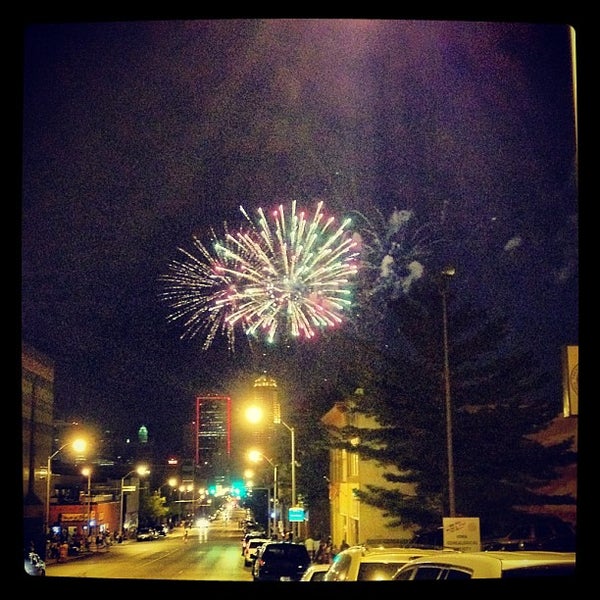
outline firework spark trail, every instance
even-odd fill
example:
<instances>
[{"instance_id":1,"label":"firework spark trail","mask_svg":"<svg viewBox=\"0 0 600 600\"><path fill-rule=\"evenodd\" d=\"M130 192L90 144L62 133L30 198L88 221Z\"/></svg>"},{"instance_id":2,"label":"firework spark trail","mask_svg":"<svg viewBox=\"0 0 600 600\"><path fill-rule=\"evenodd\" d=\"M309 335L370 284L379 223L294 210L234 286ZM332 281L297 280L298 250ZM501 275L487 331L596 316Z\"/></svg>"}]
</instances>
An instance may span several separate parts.
<instances>
[{"instance_id":1,"label":"firework spark trail","mask_svg":"<svg viewBox=\"0 0 600 600\"><path fill-rule=\"evenodd\" d=\"M226 244L219 244L213 230L212 234L215 253L214 256L198 238L193 238L194 247L199 253L199 257L182 248L177 249L186 256L186 261L172 260L168 265L169 272L158 279L165 284L165 290L158 295L174 309L167 317L169 321L183 320L183 328L182 339L194 337L201 332L205 332L204 349L208 349L219 331L227 338L231 350L235 344L235 331L229 322L228 317L232 309L230 299L235 290L236 280L232 275L237 272L230 267L235 259Z\"/></svg>"},{"instance_id":2,"label":"firework spark trail","mask_svg":"<svg viewBox=\"0 0 600 600\"><path fill-rule=\"evenodd\" d=\"M315 335L315 328L331 327L344 321L341 312L350 306L350 277L357 272L355 242L346 235L345 229L351 222L348 218L333 236L329 235L327 229L335 219L331 218L323 225L322 201L318 205L314 216L308 227L304 212L296 213L296 203L292 201L290 218L286 218L283 204L272 215L274 222L272 227L263 212L259 209L255 236L238 233L238 241L250 251L255 251L255 238L264 241L267 251L260 252L260 258L263 264L263 279L249 286L238 286L236 302L239 308L231 318L236 320L244 316L249 325L247 332L253 336L262 329L268 342L273 342L279 328L295 337L303 335L309 339Z\"/></svg>"},{"instance_id":3,"label":"firework spark trail","mask_svg":"<svg viewBox=\"0 0 600 600\"><path fill-rule=\"evenodd\" d=\"M318 330L336 326L343 322L352 303L352 280L358 269L358 249L348 230L352 219L347 219L332 233L333 218L325 219L320 201L312 218L308 221L304 212L297 213L295 200L287 217L282 204L272 214L271 224L261 207L255 223L242 206L239 208L250 224L247 230L240 228L234 235L226 230L223 242L213 239L214 256L197 238L194 245L201 252L198 257L181 249L188 261L172 261L169 265L170 273L161 278L168 286L162 296L174 309L168 317L171 321L182 319L186 330L181 337L192 337L203 331L207 334L202 348L207 349L219 331L227 335L233 350L235 328L239 325L247 336L262 337L271 344L280 336L313 338Z\"/></svg>"}]
</instances>

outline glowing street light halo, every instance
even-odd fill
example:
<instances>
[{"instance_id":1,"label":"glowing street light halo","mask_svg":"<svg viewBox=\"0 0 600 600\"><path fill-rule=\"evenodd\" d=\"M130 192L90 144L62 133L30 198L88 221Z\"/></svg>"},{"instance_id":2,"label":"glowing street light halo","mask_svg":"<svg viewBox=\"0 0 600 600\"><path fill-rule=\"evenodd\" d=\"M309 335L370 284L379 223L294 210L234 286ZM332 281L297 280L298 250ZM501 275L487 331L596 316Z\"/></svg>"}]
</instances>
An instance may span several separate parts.
<instances>
[{"instance_id":1,"label":"glowing street light halo","mask_svg":"<svg viewBox=\"0 0 600 600\"><path fill-rule=\"evenodd\" d=\"M259 406L253 405L246 409L246 419L250 422L254 424L260 422L263 418L263 410Z\"/></svg>"}]
</instances>

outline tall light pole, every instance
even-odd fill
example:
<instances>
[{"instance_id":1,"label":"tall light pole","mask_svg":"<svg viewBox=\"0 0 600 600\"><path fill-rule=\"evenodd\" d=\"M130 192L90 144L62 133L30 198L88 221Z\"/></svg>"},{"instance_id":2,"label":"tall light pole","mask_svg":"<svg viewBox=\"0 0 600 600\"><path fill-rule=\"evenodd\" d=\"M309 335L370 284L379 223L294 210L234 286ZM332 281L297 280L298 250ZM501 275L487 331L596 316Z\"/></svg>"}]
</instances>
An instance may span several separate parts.
<instances>
[{"instance_id":1,"label":"tall light pole","mask_svg":"<svg viewBox=\"0 0 600 600\"><path fill-rule=\"evenodd\" d=\"M295 447L295 429L283 421L280 416L278 411L274 414L273 423L276 424L282 424L290 432L291 438L291 501L292 507L296 507L296 470ZM261 411L256 407L251 407L246 411L246 416L250 421L255 422L259 421L262 417Z\"/></svg>"},{"instance_id":2,"label":"tall light pole","mask_svg":"<svg viewBox=\"0 0 600 600\"><path fill-rule=\"evenodd\" d=\"M124 517L123 513L124 507L124 485L125 479L134 473L138 473L138 475L142 476L148 474L147 467L143 466L139 466L137 469L133 469L121 478L120 495L120 502L119 525L119 532L121 539L123 536L123 531Z\"/></svg>"},{"instance_id":3,"label":"tall light pole","mask_svg":"<svg viewBox=\"0 0 600 600\"><path fill-rule=\"evenodd\" d=\"M273 534L277 529L277 514L278 492L278 465L271 460L267 456L256 450L253 450L248 453L249 459L253 462L258 462L259 458L264 458L269 463L273 469L273 506L272 529ZM270 513L270 503L268 507Z\"/></svg>"},{"instance_id":4,"label":"tall light pole","mask_svg":"<svg viewBox=\"0 0 600 600\"><path fill-rule=\"evenodd\" d=\"M172 477L168 479L168 484L170 487L169 501L170 515L170 525L172 528L173 522L173 494L178 484L178 481L176 477Z\"/></svg>"},{"instance_id":5,"label":"tall light pole","mask_svg":"<svg viewBox=\"0 0 600 600\"><path fill-rule=\"evenodd\" d=\"M281 424L290 432L291 438L291 503L294 508L296 505L296 470L295 447L295 428L291 427L282 420L278 419L275 423Z\"/></svg>"},{"instance_id":6,"label":"tall light pole","mask_svg":"<svg viewBox=\"0 0 600 600\"><path fill-rule=\"evenodd\" d=\"M455 500L454 464L453 457L453 443L452 420L449 359L447 304L448 283L450 278L455 275L455 268L448 266L441 271L442 280L441 290L442 302L443 332L444 367L443 369L444 381L446 425L447 457L448 463L448 490L449 512L449 517L455 517L456 513Z\"/></svg>"},{"instance_id":7,"label":"tall light pole","mask_svg":"<svg viewBox=\"0 0 600 600\"><path fill-rule=\"evenodd\" d=\"M179 493L178 499L179 507L178 515L179 519L179 524L181 524L182 520L182 505L184 501L182 499L182 494L185 490L185 486L183 484L181 485L180 485L178 489Z\"/></svg>"},{"instance_id":8,"label":"tall light pole","mask_svg":"<svg viewBox=\"0 0 600 600\"><path fill-rule=\"evenodd\" d=\"M48 457L47 461L46 480L46 498L44 532L49 534L50 512L50 498L51 490L52 468L52 459L68 446L73 446L74 449L79 452L84 452L87 443L81 439L77 439L77 440L63 444L61 447Z\"/></svg>"},{"instance_id":9,"label":"tall light pole","mask_svg":"<svg viewBox=\"0 0 600 600\"><path fill-rule=\"evenodd\" d=\"M91 476L92 470L90 467L86 467L82 470L82 474L87 477L87 513L88 533L88 537L91 533Z\"/></svg>"},{"instance_id":10,"label":"tall light pole","mask_svg":"<svg viewBox=\"0 0 600 600\"><path fill-rule=\"evenodd\" d=\"M291 440L291 503L292 507L296 507L296 470L295 447L295 428L290 426L282 420L278 414L276 414L274 420L274 424L282 424L290 432ZM297 535L297 531L293 531L296 527L296 525L291 525L294 535Z\"/></svg>"}]
</instances>

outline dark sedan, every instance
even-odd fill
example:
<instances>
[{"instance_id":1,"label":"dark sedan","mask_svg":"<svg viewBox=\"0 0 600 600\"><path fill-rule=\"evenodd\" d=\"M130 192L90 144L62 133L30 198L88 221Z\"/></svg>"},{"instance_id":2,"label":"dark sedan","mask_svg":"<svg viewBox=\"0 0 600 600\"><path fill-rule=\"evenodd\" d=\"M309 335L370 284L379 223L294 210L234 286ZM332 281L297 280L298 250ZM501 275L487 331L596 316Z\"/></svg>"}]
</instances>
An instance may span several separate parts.
<instances>
[{"instance_id":1,"label":"dark sedan","mask_svg":"<svg viewBox=\"0 0 600 600\"><path fill-rule=\"evenodd\" d=\"M305 545L300 543L271 541L266 543L260 547L256 559L252 568L253 581L299 581L311 563L311 560Z\"/></svg>"}]
</instances>

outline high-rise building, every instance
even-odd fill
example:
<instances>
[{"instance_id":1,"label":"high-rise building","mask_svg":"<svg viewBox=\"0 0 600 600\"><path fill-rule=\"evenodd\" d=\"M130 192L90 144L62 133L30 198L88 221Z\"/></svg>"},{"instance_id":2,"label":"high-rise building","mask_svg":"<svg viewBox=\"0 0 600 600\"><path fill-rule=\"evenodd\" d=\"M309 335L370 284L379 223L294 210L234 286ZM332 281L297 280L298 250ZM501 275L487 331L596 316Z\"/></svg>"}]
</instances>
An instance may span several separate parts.
<instances>
[{"instance_id":1,"label":"high-rise building","mask_svg":"<svg viewBox=\"0 0 600 600\"><path fill-rule=\"evenodd\" d=\"M221 477L228 474L230 470L231 452L231 400L229 396L208 395L196 397L195 441L196 445L195 452L195 463L203 476Z\"/></svg>"},{"instance_id":2,"label":"high-rise building","mask_svg":"<svg viewBox=\"0 0 600 600\"><path fill-rule=\"evenodd\" d=\"M40 551L44 548L44 506L47 499L47 459L53 452L52 439L53 435L54 385L54 362L48 357L25 343L22 343L21 361L22 375L21 381L22 399L22 443L23 491L24 543L34 540Z\"/></svg>"},{"instance_id":3,"label":"high-rise building","mask_svg":"<svg viewBox=\"0 0 600 600\"><path fill-rule=\"evenodd\" d=\"M250 433L251 439L251 444L261 451L272 455L273 450L274 432L275 423L279 422L281 415L277 384L276 380L263 374L255 380L253 384L252 400L253 405L260 409L262 415L262 419L256 423L253 429Z\"/></svg>"}]
</instances>

